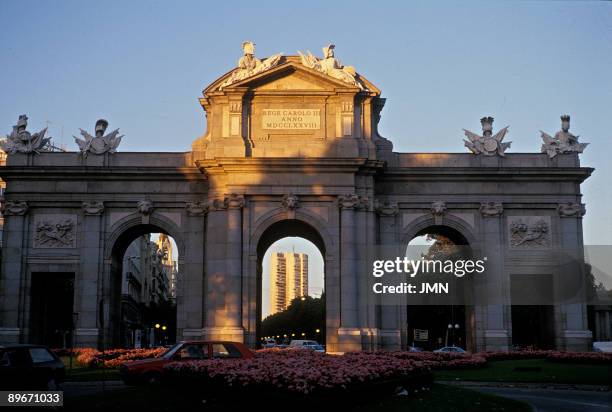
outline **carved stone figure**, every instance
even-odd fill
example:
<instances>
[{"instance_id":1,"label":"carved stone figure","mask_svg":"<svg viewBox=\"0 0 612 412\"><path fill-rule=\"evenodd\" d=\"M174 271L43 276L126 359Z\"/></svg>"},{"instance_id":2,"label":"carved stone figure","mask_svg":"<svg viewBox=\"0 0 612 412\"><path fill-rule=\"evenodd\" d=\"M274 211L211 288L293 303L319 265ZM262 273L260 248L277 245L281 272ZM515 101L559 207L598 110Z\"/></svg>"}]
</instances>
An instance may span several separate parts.
<instances>
[{"instance_id":1,"label":"carved stone figure","mask_svg":"<svg viewBox=\"0 0 612 412\"><path fill-rule=\"evenodd\" d=\"M283 198L281 202L282 206L285 210L294 210L298 208L299 206L299 200L297 196L293 194L290 193L283 196Z\"/></svg>"},{"instance_id":2,"label":"carved stone figure","mask_svg":"<svg viewBox=\"0 0 612 412\"><path fill-rule=\"evenodd\" d=\"M375 203L375 208L378 214L382 216L396 216L399 211L398 203L387 200L383 202L376 200Z\"/></svg>"},{"instance_id":3,"label":"carved stone figure","mask_svg":"<svg viewBox=\"0 0 612 412\"><path fill-rule=\"evenodd\" d=\"M569 203L563 203L558 205L558 210L560 217L583 217L586 212L585 204L568 202Z\"/></svg>"},{"instance_id":4,"label":"carved stone figure","mask_svg":"<svg viewBox=\"0 0 612 412\"><path fill-rule=\"evenodd\" d=\"M283 53L279 53L262 60L255 57L255 43L248 41L242 42L243 56L239 59L238 66L232 73L230 77L223 82L218 88L221 89L242 80L265 71L279 64Z\"/></svg>"},{"instance_id":5,"label":"carved stone figure","mask_svg":"<svg viewBox=\"0 0 612 412\"><path fill-rule=\"evenodd\" d=\"M482 125L483 135L480 136L470 131L463 129L468 140L464 140L465 147L466 147L473 153L477 155L482 154L488 156L495 156L493 155L505 156L505 150L510 147L512 142L503 143L502 141L507 133L509 126L506 126L493 136L492 133L492 129L494 118L489 116L490 117L484 117L480 120Z\"/></svg>"},{"instance_id":6,"label":"carved stone figure","mask_svg":"<svg viewBox=\"0 0 612 412\"><path fill-rule=\"evenodd\" d=\"M323 47L323 58L319 59L316 57L309 51L305 54L298 50L303 65L309 68L323 73L349 84L357 86L362 89L366 89L365 85L358 80L356 70L351 66L343 66L335 57L334 53L335 45L331 44L326 47Z\"/></svg>"},{"instance_id":7,"label":"carved stone figure","mask_svg":"<svg viewBox=\"0 0 612 412\"><path fill-rule=\"evenodd\" d=\"M82 205L82 209L85 215L92 215L90 216L101 215L104 211L104 203L99 201L84 201Z\"/></svg>"},{"instance_id":8,"label":"carved stone figure","mask_svg":"<svg viewBox=\"0 0 612 412\"><path fill-rule=\"evenodd\" d=\"M188 215L193 216L202 216L208 211L209 207L206 203L207 202L198 201L196 202L189 202L185 205Z\"/></svg>"},{"instance_id":9,"label":"carved stone figure","mask_svg":"<svg viewBox=\"0 0 612 412\"><path fill-rule=\"evenodd\" d=\"M144 216L148 216L152 213L154 209L153 204L151 201L147 200L142 200L137 203L137 208L138 212Z\"/></svg>"},{"instance_id":10,"label":"carved stone figure","mask_svg":"<svg viewBox=\"0 0 612 412\"><path fill-rule=\"evenodd\" d=\"M499 202L484 202L486 203L481 203L480 210L480 211L483 216L490 217L499 216L503 214L503 204Z\"/></svg>"},{"instance_id":11,"label":"carved stone figure","mask_svg":"<svg viewBox=\"0 0 612 412\"><path fill-rule=\"evenodd\" d=\"M61 216L53 217L43 216L37 222L35 227L34 244L33 243L34 248L72 248L76 246L75 237L75 229L76 223L75 219L71 217Z\"/></svg>"},{"instance_id":12,"label":"carved stone figure","mask_svg":"<svg viewBox=\"0 0 612 412\"><path fill-rule=\"evenodd\" d=\"M545 132L541 131L541 136L544 142L541 148L541 152L547 154L550 158L554 158L556 155L566 153L582 153L583 151L589 143L578 143L578 137L569 132L570 124L570 115L561 115L561 131L557 132L553 138Z\"/></svg>"},{"instance_id":13,"label":"carved stone figure","mask_svg":"<svg viewBox=\"0 0 612 412\"><path fill-rule=\"evenodd\" d=\"M117 129L107 135L104 135L109 123L103 119L99 119L95 125L95 136L92 136L87 132L82 129L79 129L81 134L85 139L81 139L73 136L78 146L83 157L87 157L88 153L99 155L106 153L115 153L122 139L123 135L119 136L119 129Z\"/></svg>"},{"instance_id":14,"label":"carved stone figure","mask_svg":"<svg viewBox=\"0 0 612 412\"><path fill-rule=\"evenodd\" d=\"M16 216L21 216L26 214L28 210L28 206L27 202L23 201L15 201L9 200L7 201L3 201L1 208L2 215L9 216L11 215Z\"/></svg>"},{"instance_id":15,"label":"carved stone figure","mask_svg":"<svg viewBox=\"0 0 612 412\"><path fill-rule=\"evenodd\" d=\"M545 219L538 217L532 217L530 218L514 218L509 221L510 241L511 246L517 248L537 248L548 247L550 243L549 232L549 224Z\"/></svg>"},{"instance_id":16,"label":"carved stone figure","mask_svg":"<svg viewBox=\"0 0 612 412\"><path fill-rule=\"evenodd\" d=\"M226 203L228 209L239 209L245 206L245 200L244 196L240 194L233 193L228 195L225 199L225 205Z\"/></svg>"},{"instance_id":17,"label":"carved stone figure","mask_svg":"<svg viewBox=\"0 0 612 412\"><path fill-rule=\"evenodd\" d=\"M6 140L0 141L0 146L7 154L24 153L38 153L49 150L47 148L51 139L50 137L44 138L47 128L42 129L40 132L32 134L26 130L28 118L24 113L24 115L20 115L17 124L13 128L11 134L6 136Z\"/></svg>"},{"instance_id":18,"label":"carved stone figure","mask_svg":"<svg viewBox=\"0 0 612 412\"><path fill-rule=\"evenodd\" d=\"M338 198L338 205L340 209L353 209L358 207L359 206L360 198L358 195L354 194L347 194L345 195L339 195Z\"/></svg>"},{"instance_id":19,"label":"carved stone figure","mask_svg":"<svg viewBox=\"0 0 612 412\"><path fill-rule=\"evenodd\" d=\"M431 205L431 211L434 216L441 216L445 214L447 208L445 202L443 201L433 201Z\"/></svg>"}]
</instances>

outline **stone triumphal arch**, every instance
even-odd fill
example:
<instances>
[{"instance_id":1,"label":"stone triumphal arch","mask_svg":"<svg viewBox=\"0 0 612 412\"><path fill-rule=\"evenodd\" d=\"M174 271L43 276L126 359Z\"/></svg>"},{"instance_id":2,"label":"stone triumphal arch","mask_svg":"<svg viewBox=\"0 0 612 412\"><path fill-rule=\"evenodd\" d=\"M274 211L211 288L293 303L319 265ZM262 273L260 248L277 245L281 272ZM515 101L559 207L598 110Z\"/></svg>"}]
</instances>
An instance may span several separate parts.
<instances>
[{"instance_id":1,"label":"stone triumphal arch","mask_svg":"<svg viewBox=\"0 0 612 412\"><path fill-rule=\"evenodd\" d=\"M38 325L32 316L32 277L66 275L73 280L73 310L77 315L74 340L85 347L116 344L118 256L130 240L145 232L164 232L176 240L180 255L177 300L177 335L179 339L226 339L256 344L263 250L280 236L300 236L312 241L321 250L325 263L326 333L328 350L398 349L410 345L405 308L385 305L367 289L371 271L368 255L375 245L393 245L404 249L411 239L429 229L457 233L475 253L488 257L487 283L478 288L477 299L466 311L470 349L507 349L521 325L512 322L513 279L549 275L568 265L563 256L583 254L581 184L593 170L580 166L578 154L583 148L569 132L569 118L564 118L564 129L553 137L546 135L542 153L508 153L504 129L493 136L492 118L482 118L483 136L466 131L466 153L397 153L377 128L385 101L377 87L350 67L342 65L334 56L334 46L326 47L321 59L310 53L293 56L276 55L261 60L255 57L252 44L247 43L239 65L208 86L199 100L206 116L207 131L193 142L191 151L180 153L121 152L118 132L104 135L108 122L98 122L95 133L78 140L79 152L48 151L45 133L29 134L24 116L3 145L9 156L0 174L7 185L2 211L5 219L0 284L0 342L28 342L34 339ZM551 306L551 339L559 349L586 349L590 341L585 303L555 301ZM576 273L581 271L579 260L572 260Z\"/></svg>"}]
</instances>

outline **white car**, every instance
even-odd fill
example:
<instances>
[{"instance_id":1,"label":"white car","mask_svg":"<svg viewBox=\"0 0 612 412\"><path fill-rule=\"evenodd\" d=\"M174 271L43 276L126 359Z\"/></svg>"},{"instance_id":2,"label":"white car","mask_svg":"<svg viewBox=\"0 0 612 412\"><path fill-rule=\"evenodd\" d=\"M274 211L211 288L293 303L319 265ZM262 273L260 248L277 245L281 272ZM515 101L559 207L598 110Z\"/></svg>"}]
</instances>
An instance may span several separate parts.
<instances>
[{"instance_id":1,"label":"white car","mask_svg":"<svg viewBox=\"0 0 612 412\"><path fill-rule=\"evenodd\" d=\"M325 349L317 342L313 340L292 340L290 343L289 348L294 349L307 349L312 350L316 352L321 352L321 353L325 352Z\"/></svg>"},{"instance_id":2,"label":"white car","mask_svg":"<svg viewBox=\"0 0 612 412\"><path fill-rule=\"evenodd\" d=\"M265 340L264 343L263 347L266 348L273 348L277 346L276 343L275 339L269 338Z\"/></svg>"},{"instance_id":3,"label":"white car","mask_svg":"<svg viewBox=\"0 0 612 412\"><path fill-rule=\"evenodd\" d=\"M448 346L432 351L434 352L438 352L457 353L466 353L466 351L462 348L455 346Z\"/></svg>"},{"instance_id":4,"label":"white car","mask_svg":"<svg viewBox=\"0 0 612 412\"><path fill-rule=\"evenodd\" d=\"M598 342L593 342L593 351L598 352L604 352L608 353L612 352L612 341L602 341Z\"/></svg>"}]
</instances>

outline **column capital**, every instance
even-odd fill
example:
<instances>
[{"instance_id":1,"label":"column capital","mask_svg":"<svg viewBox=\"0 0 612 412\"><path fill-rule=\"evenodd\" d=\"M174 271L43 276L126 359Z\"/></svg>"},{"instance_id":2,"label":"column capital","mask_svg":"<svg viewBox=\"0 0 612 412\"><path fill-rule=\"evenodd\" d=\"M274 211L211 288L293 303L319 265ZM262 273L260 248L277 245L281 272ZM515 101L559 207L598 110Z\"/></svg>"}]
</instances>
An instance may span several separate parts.
<instances>
[{"instance_id":1,"label":"column capital","mask_svg":"<svg viewBox=\"0 0 612 412\"><path fill-rule=\"evenodd\" d=\"M381 216L386 216L391 217L397 215L399 211L398 202L392 202L387 200L383 201L376 199L375 202L375 209L377 213Z\"/></svg>"},{"instance_id":2,"label":"column capital","mask_svg":"<svg viewBox=\"0 0 612 412\"><path fill-rule=\"evenodd\" d=\"M4 216L22 216L27 214L29 207L27 201L22 201L6 200L8 201L3 201L1 207L1 211Z\"/></svg>"},{"instance_id":3,"label":"column capital","mask_svg":"<svg viewBox=\"0 0 612 412\"><path fill-rule=\"evenodd\" d=\"M502 202L482 202L480 208L480 212L483 217L497 217L502 215L504 210Z\"/></svg>"},{"instance_id":4,"label":"column capital","mask_svg":"<svg viewBox=\"0 0 612 412\"><path fill-rule=\"evenodd\" d=\"M244 207L245 203L245 199L243 195L241 194L231 193L225 197L224 202L227 206L225 206L229 209L240 209Z\"/></svg>"},{"instance_id":5,"label":"column capital","mask_svg":"<svg viewBox=\"0 0 612 412\"><path fill-rule=\"evenodd\" d=\"M566 203L560 203L557 208L560 217L564 218L571 217L575 217L580 218L584 216L586 212L586 208L584 204L578 203L568 202Z\"/></svg>"},{"instance_id":6,"label":"column capital","mask_svg":"<svg viewBox=\"0 0 612 412\"><path fill-rule=\"evenodd\" d=\"M202 216L207 213L208 213L209 209L209 205L205 202L201 201L197 201L195 202L186 202L185 207L189 216Z\"/></svg>"},{"instance_id":7,"label":"column capital","mask_svg":"<svg viewBox=\"0 0 612 412\"><path fill-rule=\"evenodd\" d=\"M100 201L84 201L82 204L82 208L84 215L89 216L97 216L102 215L105 209L104 204L104 202Z\"/></svg>"},{"instance_id":8,"label":"column capital","mask_svg":"<svg viewBox=\"0 0 612 412\"><path fill-rule=\"evenodd\" d=\"M339 209L347 209L349 210L354 209L360 206L360 198L358 195L354 194L347 194L343 195L339 195L338 198L338 205Z\"/></svg>"}]
</instances>

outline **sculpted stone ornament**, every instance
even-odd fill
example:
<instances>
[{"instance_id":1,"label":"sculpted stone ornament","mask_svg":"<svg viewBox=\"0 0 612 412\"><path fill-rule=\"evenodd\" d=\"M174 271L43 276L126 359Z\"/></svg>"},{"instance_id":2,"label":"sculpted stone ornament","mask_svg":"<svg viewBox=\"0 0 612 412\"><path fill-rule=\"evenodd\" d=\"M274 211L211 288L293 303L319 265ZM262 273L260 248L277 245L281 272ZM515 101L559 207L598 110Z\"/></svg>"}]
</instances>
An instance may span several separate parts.
<instances>
[{"instance_id":1,"label":"sculpted stone ornament","mask_svg":"<svg viewBox=\"0 0 612 412\"><path fill-rule=\"evenodd\" d=\"M353 209L359 206L360 202L360 198L358 195L354 194L348 194L346 195L339 195L338 198L338 207L341 209Z\"/></svg>"},{"instance_id":2,"label":"sculpted stone ornament","mask_svg":"<svg viewBox=\"0 0 612 412\"><path fill-rule=\"evenodd\" d=\"M558 210L560 217L583 217L586 212L585 204L568 202L569 203L562 203L558 205Z\"/></svg>"},{"instance_id":3,"label":"sculpted stone ornament","mask_svg":"<svg viewBox=\"0 0 612 412\"><path fill-rule=\"evenodd\" d=\"M99 201L84 201L82 205L82 209L85 215L95 216L97 215L101 215L104 211L104 203Z\"/></svg>"},{"instance_id":4,"label":"sculpted stone ornament","mask_svg":"<svg viewBox=\"0 0 612 412\"><path fill-rule=\"evenodd\" d=\"M434 216L441 216L445 214L447 209L446 205L444 201L433 201L431 205L431 211Z\"/></svg>"},{"instance_id":5,"label":"sculpted stone ornament","mask_svg":"<svg viewBox=\"0 0 612 412\"><path fill-rule=\"evenodd\" d=\"M245 204L245 200L244 196L240 194L233 193L231 194L225 198L225 205L226 203L228 209L238 209L243 208Z\"/></svg>"},{"instance_id":6,"label":"sculpted stone ornament","mask_svg":"<svg viewBox=\"0 0 612 412\"><path fill-rule=\"evenodd\" d=\"M81 139L73 136L78 146L83 157L86 158L89 153L100 155L106 153L115 153L122 139L123 135L119 136L119 128L106 135L104 135L109 123L103 119L99 119L95 125L95 136L92 136L87 132L82 129L79 129L81 134L85 139Z\"/></svg>"},{"instance_id":7,"label":"sculpted stone ornament","mask_svg":"<svg viewBox=\"0 0 612 412\"><path fill-rule=\"evenodd\" d=\"M282 53L279 53L262 60L255 57L255 43L248 41L242 42L243 56L239 59L238 66L232 73L230 77L219 86L219 90L223 89L223 88L247 78L268 70L278 65L282 57Z\"/></svg>"},{"instance_id":8,"label":"sculpted stone ornament","mask_svg":"<svg viewBox=\"0 0 612 412\"><path fill-rule=\"evenodd\" d=\"M541 152L547 154L551 159L559 154L568 153L582 153L589 143L578 143L578 137L569 132L570 124L570 115L561 115L561 131L557 132L553 138L545 132L541 131L541 136L544 142L541 148Z\"/></svg>"},{"instance_id":9,"label":"sculpted stone ornament","mask_svg":"<svg viewBox=\"0 0 612 412\"><path fill-rule=\"evenodd\" d=\"M2 215L8 216L10 215L17 216L21 216L26 214L28 210L28 206L27 202L23 201L15 201L9 200L4 202L3 200L1 208Z\"/></svg>"},{"instance_id":10,"label":"sculpted stone ornament","mask_svg":"<svg viewBox=\"0 0 612 412\"><path fill-rule=\"evenodd\" d=\"M477 155L493 156L497 155L501 156L505 156L505 150L509 148L512 142L503 143L502 141L507 133L509 126L506 126L494 135L492 135L493 117L484 117L480 120L482 125L483 135L482 137L470 131L463 129L468 140L464 140L465 146L473 153Z\"/></svg>"},{"instance_id":11,"label":"sculpted stone ornament","mask_svg":"<svg viewBox=\"0 0 612 412\"><path fill-rule=\"evenodd\" d=\"M193 216L201 216L208 212L209 206L205 203L207 202L198 201L196 202L190 202L186 203L186 208L188 215Z\"/></svg>"},{"instance_id":12,"label":"sculpted stone ornament","mask_svg":"<svg viewBox=\"0 0 612 412\"><path fill-rule=\"evenodd\" d=\"M281 202L282 206L285 210L294 210L298 208L299 206L299 200L297 196L293 194L290 193L283 196L283 198Z\"/></svg>"},{"instance_id":13,"label":"sculpted stone ornament","mask_svg":"<svg viewBox=\"0 0 612 412\"><path fill-rule=\"evenodd\" d=\"M51 138L44 138L47 128L42 129L40 132L32 134L26 130L28 117L25 115L20 115L17 124L13 128L11 134L6 136L6 140L0 141L0 146L2 150L9 154L24 153L36 153L38 154L43 151L49 151L47 148L49 145Z\"/></svg>"},{"instance_id":14,"label":"sculpted stone ornament","mask_svg":"<svg viewBox=\"0 0 612 412\"><path fill-rule=\"evenodd\" d=\"M481 203L480 210L481 214L486 217L492 217L499 216L503 214L503 204L499 202L484 202L486 203Z\"/></svg>"},{"instance_id":15,"label":"sculpted stone ornament","mask_svg":"<svg viewBox=\"0 0 612 412\"><path fill-rule=\"evenodd\" d=\"M138 212L144 216L148 216L152 213L154 209L153 204L151 201L147 200L142 200L137 203L137 208Z\"/></svg>"},{"instance_id":16,"label":"sculpted stone ornament","mask_svg":"<svg viewBox=\"0 0 612 412\"><path fill-rule=\"evenodd\" d=\"M541 218L525 219L519 218L509 222L510 236L510 245L516 248L536 248L547 247L549 244L549 226L548 222Z\"/></svg>"},{"instance_id":17,"label":"sculpted stone ornament","mask_svg":"<svg viewBox=\"0 0 612 412\"><path fill-rule=\"evenodd\" d=\"M334 54L335 44L331 44L326 47L323 47L323 58L319 59L316 57L309 51L304 55L301 51L297 51L300 56L302 64L311 69L318 71L342 81L343 82L356 86L363 90L367 89L363 83L358 80L358 76L353 66L344 66L335 58Z\"/></svg>"},{"instance_id":18,"label":"sculpted stone ornament","mask_svg":"<svg viewBox=\"0 0 612 412\"><path fill-rule=\"evenodd\" d=\"M389 216L389 217L397 215L399 211L398 203L387 200L383 202L376 200L375 203L375 208L377 213L382 216Z\"/></svg>"},{"instance_id":19,"label":"sculpted stone ornament","mask_svg":"<svg viewBox=\"0 0 612 412\"><path fill-rule=\"evenodd\" d=\"M54 218L50 217L45 217L36 223L36 232L34 238L34 248L70 248L75 247L74 229L76 225L75 219L63 217Z\"/></svg>"}]
</instances>

